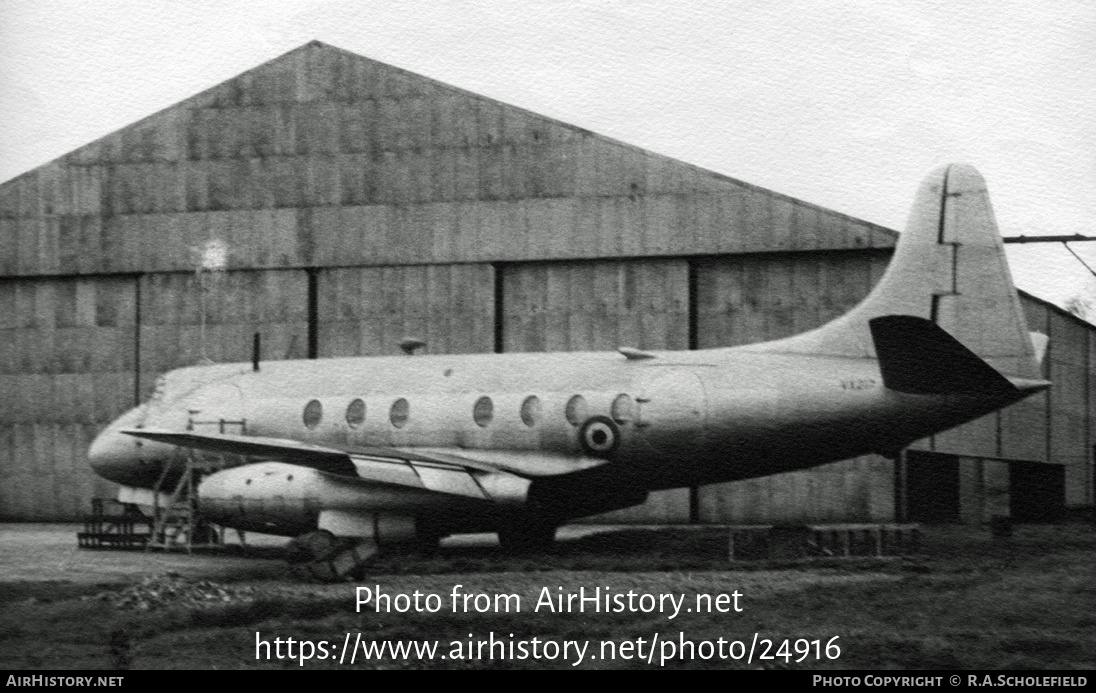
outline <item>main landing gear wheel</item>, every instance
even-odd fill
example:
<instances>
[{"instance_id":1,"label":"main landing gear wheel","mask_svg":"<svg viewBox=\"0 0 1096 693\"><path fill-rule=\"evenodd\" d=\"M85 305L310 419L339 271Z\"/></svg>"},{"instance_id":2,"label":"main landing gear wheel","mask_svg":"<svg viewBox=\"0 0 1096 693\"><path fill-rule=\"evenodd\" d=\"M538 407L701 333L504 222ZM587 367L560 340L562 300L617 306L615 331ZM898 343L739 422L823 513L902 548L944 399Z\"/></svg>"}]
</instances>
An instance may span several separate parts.
<instances>
[{"instance_id":1,"label":"main landing gear wheel","mask_svg":"<svg viewBox=\"0 0 1096 693\"><path fill-rule=\"evenodd\" d=\"M509 553L522 554L548 550L553 546L557 527L554 523L543 521L516 520L498 530L499 543L502 548Z\"/></svg>"},{"instance_id":2,"label":"main landing gear wheel","mask_svg":"<svg viewBox=\"0 0 1096 693\"><path fill-rule=\"evenodd\" d=\"M325 583L345 581L362 572L365 566L377 553L377 546L373 541L350 537L344 538L337 537L327 530L317 530L300 536L292 540L287 547L287 559L293 571L298 577Z\"/></svg>"}]
</instances>

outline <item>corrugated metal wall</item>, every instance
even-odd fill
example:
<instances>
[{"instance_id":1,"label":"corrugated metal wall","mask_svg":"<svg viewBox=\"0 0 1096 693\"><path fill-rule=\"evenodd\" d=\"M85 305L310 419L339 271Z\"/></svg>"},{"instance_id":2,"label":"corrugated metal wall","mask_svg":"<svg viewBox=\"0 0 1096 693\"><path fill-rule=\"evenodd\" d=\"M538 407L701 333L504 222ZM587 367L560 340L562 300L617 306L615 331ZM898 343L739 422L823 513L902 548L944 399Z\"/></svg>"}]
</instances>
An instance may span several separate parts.
<instances>
[{"instance_id":1,"label":"corrugated metal wall","mask_svg":"<svg viewBox=\"0 0 1096 693\"><path fill-rule=\"evenodd\" d=\"M828 253L797 253L723 257L697 262L697 347L702 348L741 345L785 337L811 329L845 313L863 299L881 276L889 261L890 252L886 250Z\"/></svg>"},{"instance_id":2,"label":"corrugated metal wall","mask_svg":"<svg viewBox=\"0 0 1096 693\"><path fill-rule=\"evenodd\" d=\"M739 523L810 522L854 522L889 521L894 519L894 474L892 461L875 455L870 455L825 465L811 470L703 487L700 491L700 518L706 522Z\"/></svg>"},{"instance_id":3,"label":"corrugated metal wall","mask_svg":"<svg viewBox=\"0 0 1096 693\"><path fill-rule=\"evenodd\" d=\"M493 351L495 336L494 268L488 264L430 265L328 269L318 273L318 342L320 357L385 355L400 353L399 343L403 338L412 337L425 340L430 353L480 353Z\"/></svg>"},{"instance_id":4,"label":"corrugated metal wall","mask_svg":"<svg viewBox=\"0 0 1096 693\"><path fill-rule=\"evenodd\" d=\"M206 351L214 360L247 360L253 331L262 332L264 359L395 353L402 337L421 337L434 353L720 346L780 337L814 327L843 312L866 294L883 269L895 235L880 227L642 150L322 44L311 43L1 185L0 191L0 376L10 395L0 408L0 519L68 519L101 487L86 468L83 451L97 429L151 390L157 371L196 362L200 355L197 262L201 247L214 238L228 246L228 271L219 274L208 296ZM925 449L1066 463L1070 503L1092 503L1090 376L1096 356L1087 328L1035 302L1025 301L1032 324L1052 334L1049 368L1056 390L918 445ZM647 506L614 514L614 518L647 521L805 519L880 519L893 512L889 461L864 458L784 477L657 494Z\"/></svg>"},{"instance_id":5,"label":"corrugated metal wall","mask_svg":"<svg viewBox=\"0 0 1096 693\"><path fill-rule=\"evenodd\" d=\"M140 362L142 399L151 394L157 374L175 368L197 364L203 357L203 342L201 338L201 292L205 292L205 323L204 356L216 362L240 362L250 360L254 333L262 334L262 354L264 359L306 358L308 354L308 276L304 270L262 270L204 273L202 280L195 272L147 274L140 278Z\"/></svg>"},{"instance_id":6,"label":"corrugated metal wall","mask_svg":"<svg viewBox=\"0 0 1096 693\"><path fill-rule=\"evenodd\" d=\"M1093 423L1090 399L1089 343L1091 332L1077 321L1054 310L1044 308L1047 318L1047 333L1051 339L1047 362L1048 377L1054 384L1047 396L1049 435L1046 459L1065 465L1066 504L1075 506L1092 502L1093 451L1090 430Z\"/></svg>"},{"instance_id":7,"label":"corrugated metal wall","mask_svg":"<svg viewBox=\"0 0 1096 693\"><path fill-rule=\"evenodd\" d=\"M86 464L86 450L98 429L134 404L136 290L134 277L68 278L0 281L0 447L0 517L41 520L75 517L93 495L109 493L109 486L92 475Z\"/></svg>"},{"instance_id":8,"label":"corrugated metal wall","mask_svg":"<svg viewBox=\"0 0 1096 693\"><path fill-rule=\"evenodd\" d=\"M579 351L612 350L622 346L650 349L688 349L688 263L682 259L664 260L579 262L507 265L503 268L503 351Z\"/></svg>"}]
</instances>

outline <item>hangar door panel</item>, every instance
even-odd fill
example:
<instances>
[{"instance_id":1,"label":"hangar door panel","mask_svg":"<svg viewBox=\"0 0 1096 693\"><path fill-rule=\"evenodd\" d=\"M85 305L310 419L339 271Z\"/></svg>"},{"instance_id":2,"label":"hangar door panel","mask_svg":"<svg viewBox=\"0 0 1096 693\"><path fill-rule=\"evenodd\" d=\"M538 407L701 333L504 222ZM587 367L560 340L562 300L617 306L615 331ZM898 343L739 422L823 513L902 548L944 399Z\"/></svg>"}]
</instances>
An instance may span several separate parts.
<instances>
[{"instance_id":1,"label":"hangar door panel","mask_svg":"<svg viewBox=\"0 0 1096 693\"><path fill-rule=\"evenodd\" d=\"M688 267L685 260L668 260L604 261L509 264L502 266L502 351L515 352L612 350L622 345L646 349L688 349Z\"/></svg>"},{"instance_id":2,"label":"hangar door panel","mask_svg":"<svg viewBox=\"0 0 1096 693\"><path fill-rule=\"evenodd\" d=\"M960 463L958 457L931 452L909 451L906 456L906 497L907 519L912 522L937 523L956 523L960 521Z\"/></svg>"},{"instance_id":3,"label":"hangar door panel","mask_svg":"<svg viewBox=\"0 0 1096 693\"><path fill-rule=\"evenodd\" d=\"M305 358L308 354L308 276L304 270L257 270L204 273L200 279L195 272L147 274L140 281L140 363L142 374L142 398L150 396L157 375L171 369L199 364L204 355L216 363L246 362L251 359L254 332L261 333L262 360ZM204 295L204 340L203 335L203 291Z\"/></svg>"},{"instance_id":4,"label":"hangar door panel","mask_svg":"<svg viewBox=\"0 0 1096 693\"><path fill-rule=\"evenodd\" d=\"M778 339L810 330L844 314L867 296L889 263L889 250L873 249L835 252L744 255L696 261L697 344L699 349L741 345Z\"/></svg>"},{"instance_id":5,"label":"hangar door panel","mask_svg":"<svg viewBox=\"0 0 1096 693\"><path fill-rule=\"evenodd\" d=\"M325 269L317 273L318 344L320 357L364 356L400 354L400 341L408 337L426 341L426 354L491 353L494 348L494 268L489 264L461 264L457 265L418 265Z\"/></svg>"},{"instance_id":6,"label":"hangar door panel","mask_svg":"<svg viewBox=\"0 0 1096 693\"><path fill-rule=\"evenodd\" d=\"M894 495L894 461L875 455L867 455L828 464L810 469L739 481L707 485L700 488L700 516L703 522L758 524L816 522L869 522L890 521L895 518Z\"/></svg>"},{"instance_id":7,"label":"hangar door panel","mask_svg":"<svg viewBox=\"0 0 1096 693\"><path fill-rule=\"evenodd\" d=\"M1030 461L1009 461L1009 507L1012 518L1018 522L1040 523L1045 522L1058 522L1063 516L1065 505L1065 469L1063 465Z\"/></svg>"}]
</instances>

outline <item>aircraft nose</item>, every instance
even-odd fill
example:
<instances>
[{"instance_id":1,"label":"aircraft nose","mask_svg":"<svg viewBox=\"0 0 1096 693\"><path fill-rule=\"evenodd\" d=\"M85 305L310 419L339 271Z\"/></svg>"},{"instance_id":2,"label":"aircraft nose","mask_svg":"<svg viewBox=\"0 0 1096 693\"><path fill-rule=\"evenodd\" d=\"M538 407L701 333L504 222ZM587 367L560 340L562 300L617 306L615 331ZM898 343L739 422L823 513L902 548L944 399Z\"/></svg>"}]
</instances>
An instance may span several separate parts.
<instances>
[{"instance_id":1,"label":"aircraft nose","mask_svg":"<svg viewBox=\"0 0 1096 693\"><path fill-rule=\"evenodd\" d=\"M134 476L141 473L140 450L137 439L119 432L123 429L129 428L138 423L141 412L138 408L128 412L111 424L94 439L88 450L88 460L95 473L103 478L123 484L132 485Z\"/></svg>"}]
</instances>

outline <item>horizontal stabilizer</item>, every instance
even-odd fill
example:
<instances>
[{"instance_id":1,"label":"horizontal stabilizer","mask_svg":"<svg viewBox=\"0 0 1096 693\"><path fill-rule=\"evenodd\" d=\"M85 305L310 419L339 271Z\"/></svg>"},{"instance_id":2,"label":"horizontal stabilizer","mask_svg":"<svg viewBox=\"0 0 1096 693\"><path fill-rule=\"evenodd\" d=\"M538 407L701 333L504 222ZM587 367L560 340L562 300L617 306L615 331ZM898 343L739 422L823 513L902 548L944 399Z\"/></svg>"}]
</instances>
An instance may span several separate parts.
<instances>
[{"instance_id":1,"label":"horizontal stabilizer","mask_svg":"<svg viewBox=\"0 0 1096 693\"><path fill-rule=\"evenodd\" d=\"M871 319L869 325L885 387L898 392L920 394L972 393L998 394L1014 393L1017 389L1008 379L932 321L924 318L906 315L888 315Z\"/></svg>"}]
</instances>

